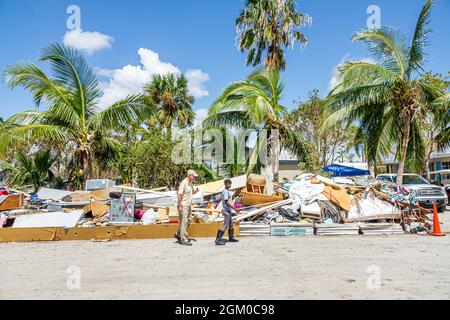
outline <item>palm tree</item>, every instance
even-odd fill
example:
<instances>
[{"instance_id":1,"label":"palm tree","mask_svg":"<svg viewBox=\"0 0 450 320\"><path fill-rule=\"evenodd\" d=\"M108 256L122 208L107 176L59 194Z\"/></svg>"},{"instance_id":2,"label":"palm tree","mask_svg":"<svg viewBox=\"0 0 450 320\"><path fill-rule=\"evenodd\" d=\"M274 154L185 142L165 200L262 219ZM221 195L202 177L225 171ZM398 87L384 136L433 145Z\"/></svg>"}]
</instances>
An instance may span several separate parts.
<instances>
[{"instance_id":1,"label":"palm tree","mask_svg":"<svg viewBox=\"0 0 450 320\"><path fill-rule=\"evenodd\" d=\"M246 0L246 8L242 10L236 21L237 30L239 42L238 47L242 52L249 51L247 58L247 65L251 65L255 66L260 65L264 52L266 55L264 60L266 67L274 67L280 70L284 70L286 65L284 52L285 48L293 48L297 41L304 46L307 42L307 37L299 31L301 27L310 24L312 19L307 15L296 11L296 0Z\"/></svg>"},{"instance_id":2,"label":"palm tree","mask_svg":"<svg viewBox=\"0 0 450 320\"><path fill-rule=\"evenodd\" d=\"M102 110L97 106L100 95L99 85L93 71L88 65L82 55L74 49L60 44L52 44L44 49L40 61L49 61L53 77L50 77L36 65L31 63L21 63L8 67L5 74L9 80L8 83L11 88L22 87L31 92L38 107L43 101L49 106L47 111L32 110L19 113L9 118L3 126L0 142L0 153L5 152L11 145L25 140L42 141L49 143L62 144L73 150L73 166L83 184L91 176L93 163L104 160L95 151L101 149L103 155L107 149L109 154L116 154L122 147L113 134L114 129L138 119L142 119L149 116L151 110L147 104L142 103L141 97L137 95L130 96Z\"/></svg>"},{"instance_id":3,"label":"palm tree","mask_svg":"<svg viewBox=\"0 0 450 320\"><path fill-rule=\"evenodd\" d=\"M429 110L430 103L441 96L443 92L434 86L429 84L418 76L423 71L425 60L425 50L428 43L429 25L433 0L427 0L421 11L411 42L407 43L406 36L398 30L384 27L380 29L359 31L353 37L353 42L359 41L365 43L378 60L378 63L358 62L345 62L336 68L335 77L338 83L332 91L328 99L328 106L332 114L325 122L323 128L328 130L336 121L346 120L348 124L357 123L358 127L357 137L361 142L361 135L366 135L369 142L367 152L370 161L376 164L377 156L390 154L391 150L396 149L396 156L399 161L398 176L397 183L402 184L406 164L419 169L424 157L424 148L420 125Z\"/></svg>"},{"instance_id":4,"label":"palm tree","mask_svg":"<svg viewBox=\"0 0 450 320\"><path fill-rule=\"evenodd\" d=\"M170 74L166 75L155 75L150 83L144 87L144 91L150 100L150 104L155 104L157 107L157 111L149 121L152 126L156 123L167 129L170 138L172 138L172 130L174 125L182 129L188 126L192 126L194 122L195 116L192 106L195 101L195 98L189 94L188 85L188 81L183 74Z\"/></svg>"},{"instance_id":5,"label":"palm tree","mask_svg":"<svg viewBox=\"0 0 450 320\"><path fill-rule=\"evenodd\" d=\"M36 193L43 186L53 182L57 179L53 167L56 161L56 157L53 156L49 150L43 150L38 152L33 156L29 156L23 153L17 154L15 163L14 165L2 162L0 164L1 167L7 170L11 170L12 174L8 180L10 184L16 187L22 187L30 184L33 188L33 192Z\"/></svg>"},{"instance_id":6,"label":"palm tree","mask_svg":"<svg viewBox=\"0 0 450 320\"><path fill-rule=\"evenodd\" d=\"M423 172L427 180L431 180L430 167L431 157L433 152L438 151L443 151L446 147L450 145L450 137L448 133L450 129L449 125L450 123L450 101L445 102L445 96L442 96L432 103L429 107L429 111L426 117L420 126L425 145L425 158L423 164ZM443 91L447 91L450 86L450 82L446 81L445 77L440 74L427 73L422 79L430 84L438 87Z\"/></svg>"},{"instance_id":7,"label":"palm tree","mask_svg":"<svg viewBox=\"0 0 450 320\"><path fill-rule=\"evenodd\" d=\"M437 128L436 132L437 150L443 150L450 147L450 93L446 93L446 94L440 97L433 102L432 107L438 111L434 113L437 124L436 126Z\"/></svg>"},{"instance_id":8,"label":"palm tree","mask_svg":"<svg viewBox=\"0 0 450 320\"><path fill-rule=\"evenodd\" d=\"M300 136L283 122L283 118L286 113L286 108L280 105L284 88L284 82L281 81L279 71L275 69L259 69L249 75L245 80L233 83L227 87L219 98L215 101L210 109L209 116L203 124L207 127L224 127L240 129L266 129L268 134L275 139L270 140L268 148L271 153L271 162L275 181L278 181L280 147L283 147L302 159L306 158L305 146ZM255 160L264 146L257 144L251 158ZM280 144L278 143L277 132L279 133L279 138Z\"/></svg>"}]
</instances>

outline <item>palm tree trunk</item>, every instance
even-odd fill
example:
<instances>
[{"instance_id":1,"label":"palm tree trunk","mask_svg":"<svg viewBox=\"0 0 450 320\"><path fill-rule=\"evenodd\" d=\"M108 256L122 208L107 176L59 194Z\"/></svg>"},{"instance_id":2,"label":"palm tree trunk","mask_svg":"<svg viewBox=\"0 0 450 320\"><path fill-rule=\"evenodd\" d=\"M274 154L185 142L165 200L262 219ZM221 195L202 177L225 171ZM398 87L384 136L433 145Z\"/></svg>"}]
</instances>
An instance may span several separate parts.
<instances>
[{"instance_id":1,"label":"palm tree trunk","mask_svg":"<svg viewBox=\"0 0 450 320\"><path fill-rule=\"evenodd\" d=\"M169 140L170 141L172 141L173 129L173 121L174 120L170 121L170 123L167 128L167 132Z\"/></svg>"},{"instance_id":2,"label":"palm tree trunk","mask_svg":"<svg viewBox=\"0 0 450 320\"><path fill-rule=\"evenodd\" d=\"M402 186L403 182L403 178L405 169L405 165L407 157L411 130L411 117L408 113L408 115L404 116L403 127L403 135L401 149L401 155L397 176L397 184Z\"/></svg>"},{"instance_id":3,"label":"palm tree trunk","mask_svg":"<svg viewBox=\"0 0 450 320\"><path fill-rule=\"evenodd\" d=\"M86 149L81 151L81 164L83 172L82 179L82 188L85 189L87 180L90 179L91 175L91 171L90 160L91 162L89 151Z\"/></svg>"},{"instance_id":4,"label":"palm tree trunk","mask_svg":"<svg viewBox=\"0 0 450 320\"><path fill-rule=\"evenodd\" d=\"M434 142L434 134L433 130L431 130L428 139L429 139L428 142L429 142L426 146L426 158L424 164L423 163L424 167L423 170L427 180L430 181L431 179L430 168L429 168L431 160L431 156L433 152ZM434 124L430 123L430 127L433 127L433 125Z\"/></svg>"},{"instance_id":5,"label":"palm tree trunk","mask_svg":"<svg viewBox=\"0 0 450 320\"><path fill-rule=\"evenodd\" d=\"M424 163L424 172L426 176L426 178L429 182L431 179L431 175L429 166L430 166L431 159L431 155L433 151L433 148L430 147L427 153L427 156Z\"/></svg>"},{"instance_id":6,"label":"palm tree trunk","mask_svg":"<svg viewBox=\"0 0 450 320\"><path fill-rule=\"evenodd\" d=\"M271 136L271 161L274 180L276 182L280 181L279 180L279 163L280 147L279 138L280 140L279 131L277 130L273 130Z\"/></svg>"}]
</instances>

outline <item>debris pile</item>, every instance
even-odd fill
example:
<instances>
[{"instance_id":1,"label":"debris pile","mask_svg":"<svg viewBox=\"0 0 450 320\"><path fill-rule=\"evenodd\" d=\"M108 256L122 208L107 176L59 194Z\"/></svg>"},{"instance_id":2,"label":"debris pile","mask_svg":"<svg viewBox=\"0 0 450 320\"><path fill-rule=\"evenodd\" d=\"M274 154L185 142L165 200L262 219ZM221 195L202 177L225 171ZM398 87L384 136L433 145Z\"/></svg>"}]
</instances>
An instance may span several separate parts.
<instances>
[{"instance_id":1,"label":"debris pile","mask_svg":"<svg viewBox=\"0 0 450 320\"><path fill-rule=\"evenodd\" d=\"M236 203L241 203L244 211L235 217L236 221L241 221L241 235L270 235L274 236L289 235L360 235L399 234L406 232L417 233L430 231L432 226L427 215L431 211L419 206L415 200L413 194L404 188L396 188L391 185L377 183L373 184L366 180L355 181L341 178L333 180L325 177L308 174L303 174L292 181L288 181L275 187L276 193L272 195L265 195L263 186L265 182L263 178L249 177L246 189L236 196ZM249 194L254 199L258 199L259 204L255 205L255 201L249 200ZM259 181L259 186L254 186L254 181ZM275 197L279 197L278 201L273 201ZM221 221L220 217L214 221ZM238 195L244 195L241 199Z\"/></svg>"},{"instance_id":2,"label":"debris pile","mask_svg":"<svg viewBox=\"0 0 450 320\"><path fill-rule=\"evenodd\" d=\"M431 211L419 206L412 193L406 189L383 183L371 184L368 180L332 179L310 174L303 174L295 179L271 187L265 178L257 175L241 176L232 179L233 205L242 210L238 213L234 213L234 221L240 223L240 236L283 236L370 235L412 233L427 233L433 228L432 222L427 216ZM115 186L108 180L98 180L89 184L90 191L67 191L42 188L37 193L32 195L6 188L0 189L0 228L30 228L43 227L88 228L113 226L178 224L177 192L163 188L152 190L140 189L125 185ZM224 189L224 180L198 186L200 191L194 197L191 224L207 224L223 222L221 211L221 194ZM267 194L267 190L274 190L274 194Z\"/></svg>"}]
</instances>

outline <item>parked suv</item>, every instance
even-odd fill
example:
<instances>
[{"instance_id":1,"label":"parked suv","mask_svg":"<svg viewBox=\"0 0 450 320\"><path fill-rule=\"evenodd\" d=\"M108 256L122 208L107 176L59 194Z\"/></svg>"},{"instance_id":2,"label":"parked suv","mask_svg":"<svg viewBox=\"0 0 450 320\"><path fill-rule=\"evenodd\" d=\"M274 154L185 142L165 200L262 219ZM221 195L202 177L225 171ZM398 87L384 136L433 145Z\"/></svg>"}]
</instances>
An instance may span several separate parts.
<instances>
[{"instance_id":1,"label":"parked suv","mask_svg":"<svg viewBox=\"0 0 450 320\"><path fill-rule=\"evenodd\" d=\"M403 177L403 182L402 186L407 188L410 190L421 206L429 208L436 204L440 213L445 211L448 199L446 193L445 189L441 187L433 185L425 179L418 175L412 174L405 174ZM397 178L397 174L384 174L377 176L376 181L386 182L391 183L396 185Z\"/></svg>"}]
</instances>

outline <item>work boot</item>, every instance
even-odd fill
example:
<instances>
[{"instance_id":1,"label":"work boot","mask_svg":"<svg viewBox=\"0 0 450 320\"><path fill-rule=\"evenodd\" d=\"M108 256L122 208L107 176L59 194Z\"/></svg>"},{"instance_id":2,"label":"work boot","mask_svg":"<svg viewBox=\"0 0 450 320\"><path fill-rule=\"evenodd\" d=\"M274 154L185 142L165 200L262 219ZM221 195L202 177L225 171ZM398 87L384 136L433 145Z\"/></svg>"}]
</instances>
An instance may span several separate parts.
<instances>
[{"instance_id":1,"label":"work boot","mask_svg":"<svg viewBox=\"0 0 450 320\"><path fill-rule=\"evenodd\" d=\"M215 244L217 245L221 245L221 246L225 245L225 244L222 239L222 238L224 234L224 232L220 230L218 230L216 239Z\"/></svg>"},{"instance_id":2,"label":"work boot","mask_svg":"<svg viewBox=\"0 0 450 320\"><path fill-rule=\"evenodd\" d=\"M236 243L240 241L236 239L234 237L234 229L229 229L229 242L232 243Z\"/></svg>"}]
</instances>

